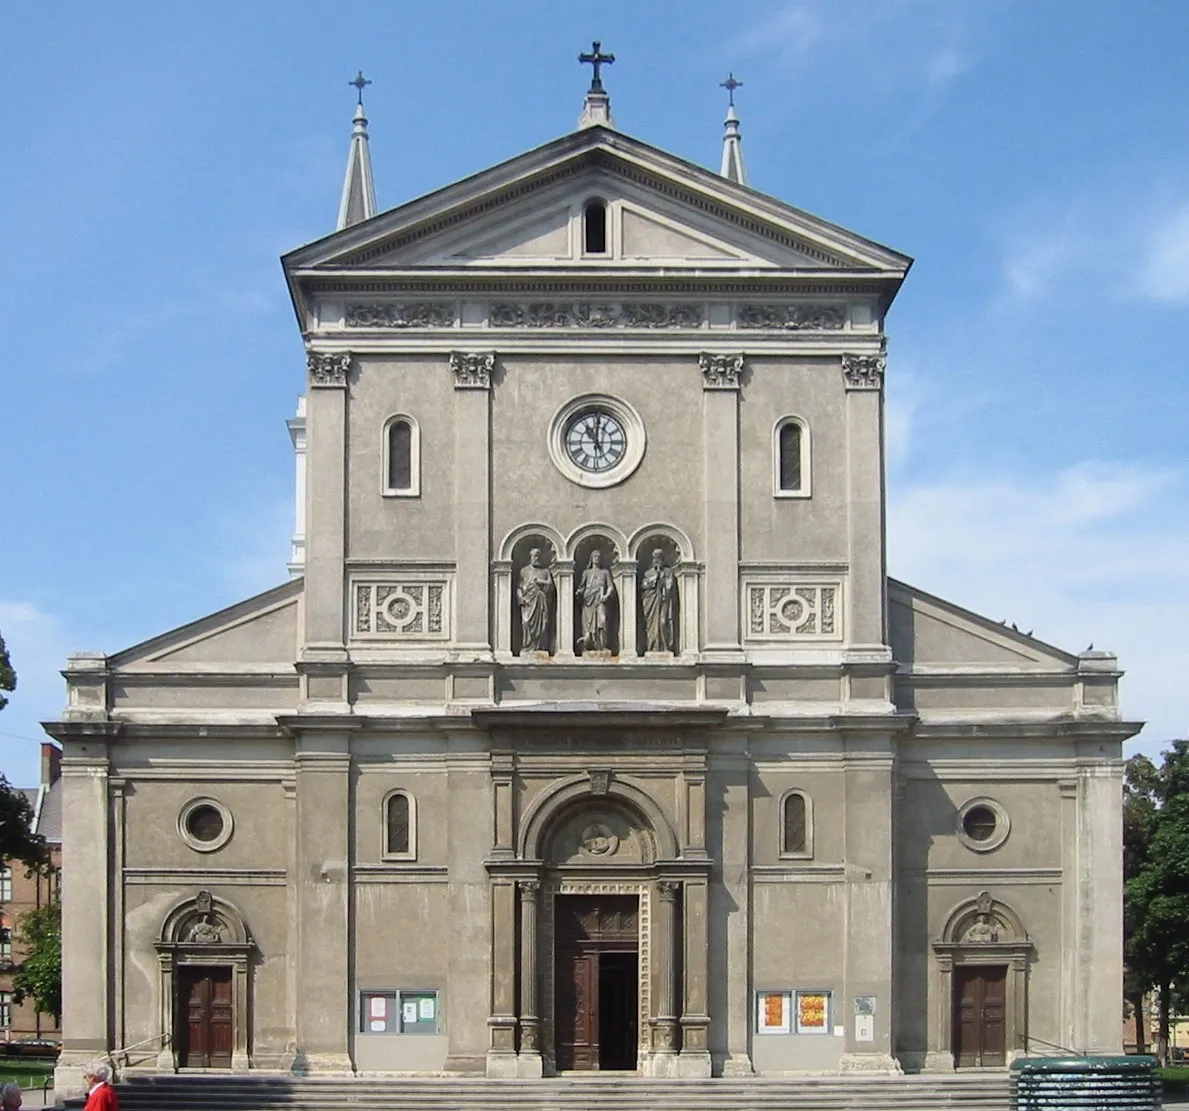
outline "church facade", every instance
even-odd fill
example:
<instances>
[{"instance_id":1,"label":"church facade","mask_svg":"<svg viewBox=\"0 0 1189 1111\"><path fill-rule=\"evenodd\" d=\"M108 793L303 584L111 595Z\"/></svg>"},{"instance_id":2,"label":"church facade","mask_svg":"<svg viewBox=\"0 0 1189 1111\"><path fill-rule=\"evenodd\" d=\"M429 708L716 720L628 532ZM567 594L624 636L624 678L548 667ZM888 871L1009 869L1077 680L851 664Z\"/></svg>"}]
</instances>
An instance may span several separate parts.
<instances>
[{"instance_id":1,"label":"church facade","mask_svg":"<svg viewBox=\"0 0 1189 1111\"><path fill-rule=\"evenodd\" d=\"M577 1069L694 1076L994 1067L1043 1050L1119 1051L1121 978L1121 742L1138 728L1120 719L1114 656L1066 653L888 577L885 561L884 419L885 319L911 260L746 186L732 107L722 175L618 133L597 80L578 131L394 210L376 215L362 106L358 111L338 231L283 259L307 359L307 390L295 422L299 501L291 581L118 654L70 657L67 709L46 729L63 744L65 1038L58 1090L77 1085L80 1063L109 1053L125 1071L224 1070L538 1077Z\"/></svg>"}]
</instances>

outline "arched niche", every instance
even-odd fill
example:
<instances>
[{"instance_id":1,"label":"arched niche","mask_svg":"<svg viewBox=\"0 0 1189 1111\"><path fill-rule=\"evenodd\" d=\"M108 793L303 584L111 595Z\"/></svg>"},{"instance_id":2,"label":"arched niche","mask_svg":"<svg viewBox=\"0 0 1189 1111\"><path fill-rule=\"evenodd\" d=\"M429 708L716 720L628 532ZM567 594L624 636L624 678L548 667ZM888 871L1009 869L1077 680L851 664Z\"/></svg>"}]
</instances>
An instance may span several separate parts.
<instances>
[{"instance_id":1,"label":"arched niche","mask_svg":"<svg viewBox=\"0 0 1189 1111\"><path fill-rule=\"evenodd\" d=\"M551 823L543 838L542 857L547 867L565 869L574 867L611 866L646 866L652 864L657 856L655 835L637 812L616 799L597 797L574 803Z\"/></svg>"},{"instance_id":2,"label":"arched niche","mask_svg":"<svg viewBox=\"0 0 1189 1111\"><path fill-rule=\"evenodd\" d=\"M640 852L648 858L635 863L652 863L658 860L675 859L679 856L679 845L673 828L655 801L643 790L606 772L599 771L571 777L559 781L532 801L523 814L518 842L518 854L522 859L548 860L564 831L574 829L579 835L587 828L583 823L586 816L602 813L615 816L615 821L628 824L640 843L652 846ZM616 863L614 855L605 852L586 855L613 857L606 863Z\"/></svg>"},{"instance_id":3,"label":"arched niche","mask_svg":"<svg viewBox=\"0 0 1189 1111\"><path fill-rule=\"evenodd\" d=\"M955 1011L958 1005L955 969L964 967L999 968L1004 970L1004 1025L1005 1065L1027 1052L1028 970L1035 950L1020 917L1010 905L984 890L955 905L946 917L939 935L933 943L933 1001L926 1068L952 1070L955 1065L953 1038Z\"/></svg>"},{"instance_id":4,"label":"arched niche","mask_svg":"<svg viewBox=\"0 0 1189 1111\"><path fill-rule=\"evenodd\" d=\"M175 905L164 918L156 946L160 972L160 1029L172 1033L162 1048L157 1061L159 1070L175 1071L181 1063L178 1059L179 1024L187 1022L179 996L180 970L190 967L231 969L233 1026L232 1071L246 1071L249 1066L249 1009L251 967L256 945L243 915L230 901L203 890Z\"/></svg>"},{"instance_id":5,"label":"arched niche","mask_svg":"<svg viewBox=\"0 0 1189 1111\"><path fill-rule=\"evenodd\" d=\"M552 530L532 528L522 531L509 548L508 566L510 573L510 588L506 612L500 617L509 622L510 635L508 641L511 652L517 656L525 654L526 642L520 591L522 581L536 551L540 570L549 572L547 576L542 573L538 577L552 585L553 595L547 604L544 636L532 653L556 654L558 643L558 611L563 602L559 592L558 563L561 541Z\"/></svg>"},{"instance_id":6,"label":"arched niche","mask_svg":"<svg viewBox=\"0 0 1189 1111\"><path fill-rule=\"evenodd\" d=\"M691 541L683 531L669 524L656 523L637 530L631 537L629 550L636 569L636 652L654 658L696 651L698 647L698 570ZM671 646L660 646L650 632L648 608L655 596L650 597L651 580L650 575L657 550L672 576L674 587L668 620L671 624Z\"/></svg>"},{"instance_id":7,"label":"arched niche","mask_svg":"<svg viewBox=\"0 0 1189 1111\"><path fill-rule=\"evenodd\" d=\"M573 631L572 650L576 656L619 655L621 638L622 560L624 550L622 537L601 527L587 527L579 536L570 538L570 558L572 562L574 587L569 600L559 599L559 605L570 604L573 613L572 624ZM602 605L598 620L605 625L602 643L590 644L583 639L586 633L585 612L586 608L582 594L588 571L604 571L611 584L611 592ZM599 568L595 568L593 558L598 552Z\"/></svg>"}]
</instances>

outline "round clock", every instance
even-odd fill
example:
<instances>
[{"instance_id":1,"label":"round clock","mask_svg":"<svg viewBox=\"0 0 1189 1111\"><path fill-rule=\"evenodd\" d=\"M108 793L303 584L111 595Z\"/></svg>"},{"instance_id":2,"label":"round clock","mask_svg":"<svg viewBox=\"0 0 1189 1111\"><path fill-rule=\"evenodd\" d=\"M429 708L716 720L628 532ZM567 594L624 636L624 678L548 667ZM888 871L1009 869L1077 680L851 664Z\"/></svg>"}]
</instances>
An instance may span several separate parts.
<instances>
[{"instance_id":1,"label":"round clock","mask_svg":"<svg viewBox=\"0 0 1189 1111\"><path fill-rule=\"evenodd\" d=\"M627 435L622 423L616 415L607 409L596 407L591 407L574 414L566 424L563 433L565 450L568 457L582 471L593 474L601 474L615 468L624 457L627 449Z\"/></svg>"}]
</instances>

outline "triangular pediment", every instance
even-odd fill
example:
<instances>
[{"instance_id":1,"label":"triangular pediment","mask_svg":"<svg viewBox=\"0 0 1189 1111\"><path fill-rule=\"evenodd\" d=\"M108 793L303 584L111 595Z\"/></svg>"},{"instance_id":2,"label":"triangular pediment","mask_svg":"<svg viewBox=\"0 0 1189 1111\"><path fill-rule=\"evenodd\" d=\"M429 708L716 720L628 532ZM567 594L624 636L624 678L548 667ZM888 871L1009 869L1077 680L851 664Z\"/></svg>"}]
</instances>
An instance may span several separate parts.
<instances>
[{"instance_id":1,"label":"triangular pediment","mask_svg":"<svg viewBox=\"0 0 1189 1111\"><path fill-rule=\"evenodd\" d=\"M296 660L298 640L298 609L303 583L295 580L129 648L110 658L110 667L121 670L173 670L250 667L254 665L291 665Z\"/></svg>"},{"instance_id":2,"label":"triangular pediment","mask_svg":"<svg viewBox=\"0 0 1189 1111\"><path fill-rule=\"evenodd\" d=\"M1024 670L1068 670L1077 666L1077 657L1038 640L1005 624L998 623L900 582L888 580L889 636L895 659L901 666L915 669L919 667Z\"/></svg>"},{"instance_id":3,"label":"triangular pediment","mask_svg":"<svg viewBox=\"0 0 1189 1111\"><path fill-rule=\"evenodd\" d=\"M793 271L848 271L888 278L901 278L912 261L907 257L715 173L606 128L592 126L290 253L284 261L289 274L422 268L592 267L754 269ZM581 211L593 197L607 203L609 249L598 258L583 250Z\"/></svg>"}]
</instances>

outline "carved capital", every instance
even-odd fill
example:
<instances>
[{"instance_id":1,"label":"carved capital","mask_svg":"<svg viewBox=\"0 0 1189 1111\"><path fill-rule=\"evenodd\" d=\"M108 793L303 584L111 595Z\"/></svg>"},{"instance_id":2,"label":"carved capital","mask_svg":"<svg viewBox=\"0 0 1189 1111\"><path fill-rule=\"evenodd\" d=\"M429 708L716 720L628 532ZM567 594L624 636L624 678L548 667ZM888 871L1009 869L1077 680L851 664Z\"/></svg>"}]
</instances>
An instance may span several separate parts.
<instances>
[{"instance_id":1,"label":"carved capital","mask_svg":"<svg viewBox=\"0 0 1189 1111\"><path fill-rule=\"evenodd\" d=\"M454 375L456 389L489 389L491 384L491 374L494 367L495 352L452 352L449 358L450 366Z\"/></svg>"},{"instance_id":2,"label":"carved capital","mask_svg":"<svg viewBox=\"0 0 1189 1111\"><path fill-rule=\"evenodd\" d=\"M605 769L589 770L590 787L591 793L597 795L606 795L609 790L611 772Z\"/></svg>"},{"instance_id":3,"label":"carved capital","mask_svg":"<svg viewBox=\"0 0 1189 1111\"><path fill-rule=\"evenodd\" d=\"M659 880L656 886L659 897L661 901L671 903L675 902L681 887L680 882L671 880Z\"/></svg>"},{"instance_id":4,"label":"carved capital","mask_svg":"<svg viewBox=\"0 0 1189 1111\"><path fill-rule=\"evenodd\" d=\"M859 355L848 353L842 354L842 369L847 390L860 389L880 390L883 386L886 363L886 353L882 351L873 355Z\"/></svg>"},{"instance_id":5,"label":"carved capital","mask_svg":"<svg viewBox=\"0 0 1189 1111\"><path fill-rule=\"evenodd\" d=\"M742 353L725 355L702 352L699 356L699 366L703 374L705 389L715 389L738 390L744 366L744 357Z\"/></svg>"},{"instance_id":6,"label":"carved capital","mask_svg":"<svg viewBox=\"0 0 1189 1111\"><path fill-rule=\"evenodd\" d=\"M527 901L535 901L538 895L540 887L540 882L536 880L520 880L519 887L523 897Z\"/></svg>"},{"instance_id":7,"label":"carved capital","mask_svg":"<svg viewBox=\"0 0 1189 1111\"><path fill-rule=\"evenodd\" d=\"M307 368L310 387L345 387L352 356L350 352L324 352L309 350L307 354Z\"/></svg>"}]
</instances>

